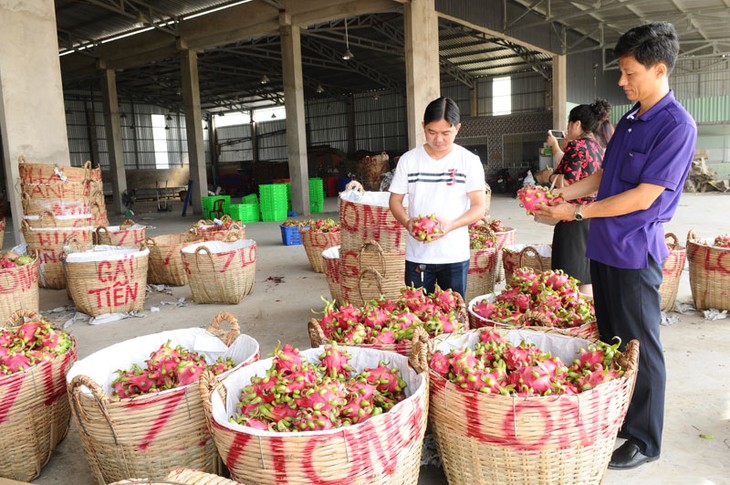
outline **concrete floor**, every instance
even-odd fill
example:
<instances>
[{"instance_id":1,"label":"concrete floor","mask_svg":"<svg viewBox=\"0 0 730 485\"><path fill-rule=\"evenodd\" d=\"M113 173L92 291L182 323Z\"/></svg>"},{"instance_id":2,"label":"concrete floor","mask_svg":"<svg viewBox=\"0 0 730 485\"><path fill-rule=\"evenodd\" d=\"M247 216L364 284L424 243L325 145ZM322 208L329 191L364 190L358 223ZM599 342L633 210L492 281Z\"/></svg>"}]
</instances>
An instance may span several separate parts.
<instances>
[{"instance_id":1,"label":"concrete floor","mask_svg":"<svg viewBox=\"0 0 730 485\"><path fill-rule=\"evenodd\" d=\"M603 483L607 485L624 484L730 484L730 319L714 321L705 320L700 312L684 314L671 313L680 321L662 329L668 372L664 444L661 460L630 471L607 471ZM132 337L171 329L204 326L221 310L232 312L239 320L243 331L260 341L262 358L268 355L279 341L305 348L310 347L305 325L313 313L323 308L321 296L330 297L324 275L312 272L302 246L282 246L278 223L253 223L246 228L247 236L257 242L257 274L255 292L237 305L197 305L191 302L186 307L161 306L160 302L192 297L188 287L173 288L172 296L159 293L149 294L145 305L146 318L125 320L94 326L78 322L69 328L77 339L79 359L112 344ZM712 237L721 233L730 233L730 194L708 193L704 194L685 194L675 218L666 228L684 242L690 228L702 237ZM34 483L49 485L85 485L94 483L81 450L77 430L73 427ZM517 243L545 243L550 242L552 227L532 222L512 198L496 195L492 197L491 215L516 228ZM173 212L157 213L153 204L147 210L139 204L136 221L156 226L148 236L183 231L197 220L197 216L180 217L181 203L173 203ZM41 290L41 311L71 304L63 290ZM440 469L424 468L419 484L447 483ZM688 273L684 270L677 301L691 302ZM337 217L337 199L331 198L324 203L327 212L317 217ZM147 311L152 305L161 307L157 314ZM49 314L53 320L65 319L63 314ZM12 244L12 235L6 234L6 248ZM702 439L701 434L714 435L714 439ZM272 281L271 277L282 277L281 282ZM112 217L112 225L122 219Z\"/></svg>"}]
</instances>

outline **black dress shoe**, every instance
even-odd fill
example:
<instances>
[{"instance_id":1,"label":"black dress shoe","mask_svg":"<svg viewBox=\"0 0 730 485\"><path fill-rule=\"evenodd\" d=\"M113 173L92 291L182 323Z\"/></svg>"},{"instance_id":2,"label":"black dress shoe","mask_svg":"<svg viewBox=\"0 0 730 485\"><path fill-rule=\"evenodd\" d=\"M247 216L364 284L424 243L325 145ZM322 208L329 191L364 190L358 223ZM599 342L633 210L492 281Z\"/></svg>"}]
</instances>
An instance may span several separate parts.
<instances>
[{"instance_id":1,"label":"black dress shoe","mask_svg":"<svg viewBox=\"0 0 730 485\"><path fill-rule=\"evenodd\" d=\"M608 466L609 469L615 469L619 470L624 469L632 469L649 462L655 461L659 459L659 455L652 457L644 455L637 444L630 440L627 441L614 451Z\"/></svg>"}]
</instances>

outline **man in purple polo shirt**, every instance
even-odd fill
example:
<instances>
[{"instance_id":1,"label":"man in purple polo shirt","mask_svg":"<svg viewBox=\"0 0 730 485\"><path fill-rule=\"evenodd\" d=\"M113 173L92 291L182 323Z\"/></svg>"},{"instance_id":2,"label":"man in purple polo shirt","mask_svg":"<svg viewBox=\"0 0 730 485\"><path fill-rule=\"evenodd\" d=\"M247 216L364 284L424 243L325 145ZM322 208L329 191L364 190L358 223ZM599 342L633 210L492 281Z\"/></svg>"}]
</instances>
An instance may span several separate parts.
<instances>
[{"instance_id":1,"label":"man in purple polo shirt","mask_svg":"<svg viewBox=\"0 0 730 485\"><path fill-rule=\"evenodd\" d=\"M598 191L596 202L575 206L563 202L538 210L537 215L561 220L592 219L589 233L587 255L590 259L596 312L601 339L607 342L618 336L624 343L636 338L640 344L639 370L633 397L620 434L626 441L614 451L608 468L629 469L660 458L666 374L659 328L661 318L659 287L662 281L662 265L668 253L662 225L674 215L695 149L697 129L693 119L675 99L669 87L668 79L678 57L679 43L673 24L662 22L637 27L623 34L615 46L614 53L619 58L620 76L619 83L628 99L637 102L620 121L606 150L601 170L586 178L561 190L563 199L570 200Z\"/></svg>"}]
</instances>

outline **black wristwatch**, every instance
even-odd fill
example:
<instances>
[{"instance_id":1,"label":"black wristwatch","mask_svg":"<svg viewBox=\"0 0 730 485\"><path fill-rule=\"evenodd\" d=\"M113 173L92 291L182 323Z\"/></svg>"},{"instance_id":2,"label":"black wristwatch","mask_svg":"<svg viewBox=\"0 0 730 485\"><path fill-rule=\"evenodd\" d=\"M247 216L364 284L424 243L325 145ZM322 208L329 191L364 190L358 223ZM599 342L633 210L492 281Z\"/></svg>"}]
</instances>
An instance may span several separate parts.
<instances>
[{"instance_id":1,"label":"black wristwatch","mask_svg":"<svg viewBox=\"0 0 730 485\"><path fill-rule=\"evenodd\" d=\"M583 220L582 205L579 204L575 206L574 217L575 221L581 221Z\"/></svg>"}]
</instances>

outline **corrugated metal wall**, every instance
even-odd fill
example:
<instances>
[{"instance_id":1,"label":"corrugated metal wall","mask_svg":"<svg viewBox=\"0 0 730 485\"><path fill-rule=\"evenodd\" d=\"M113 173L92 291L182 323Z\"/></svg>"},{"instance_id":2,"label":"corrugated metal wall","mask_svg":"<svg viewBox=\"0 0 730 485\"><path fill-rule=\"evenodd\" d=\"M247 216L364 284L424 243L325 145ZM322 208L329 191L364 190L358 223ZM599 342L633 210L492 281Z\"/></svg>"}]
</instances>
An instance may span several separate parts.
<instances>
[{"instance_id":1,"label":"corrugated metal wall","mask_svg":"<svg viewBox=\"0 0 730 485\"><path fill-rule=\"evenodd\" d=\"M306 103L306 108L308 132L308 142L310 146L328 145L333 148L346 152L348 150L347 129L347 103L343 100L328 100L310 101Z\"/></svg>"},{"instance_id":2,"label":"corrugated metal wall","mask_svg":"<svg viewBox=\"0 0 730 485\"><path fill-rule=\"evenodd\" d=\"M407 147L407 137L405 97L401 94L380 93L371 95L363 94L354 96L354 117L356 149L373 152L390 151L403 152Z\"/></svg>"}]
</instances>

